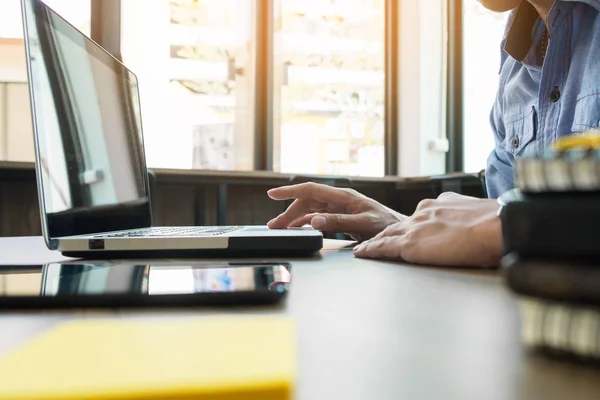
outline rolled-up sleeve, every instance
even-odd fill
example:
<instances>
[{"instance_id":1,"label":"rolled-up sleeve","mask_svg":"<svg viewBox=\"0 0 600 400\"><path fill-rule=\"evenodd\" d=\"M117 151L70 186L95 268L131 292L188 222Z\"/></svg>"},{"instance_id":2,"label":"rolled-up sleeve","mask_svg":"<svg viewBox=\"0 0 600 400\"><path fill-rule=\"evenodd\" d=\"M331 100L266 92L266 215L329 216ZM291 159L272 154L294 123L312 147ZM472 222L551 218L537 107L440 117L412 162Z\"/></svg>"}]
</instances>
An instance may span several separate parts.
<instances>
[{"instance_id":1,"label":"rolled-up sleeve","mask_svg":"<svg viewBox=\"0 0 600 400\"><path fill-rule=\"evenodd\" d=\"M491 153L488 159L486 173L486 178L488 197L493 198L497 198L505 192L513 188L513 178L512 157L504 150L496 147Z\"/></svg>"},{"instance_id":2,"label":"rolled-up sleeve","mask_svg":"<svg viewBox=\"0 0 600 400\"><path fill-rule=\"evenodd\" d=\"M505 138L504 126L502 120L502 116L501 103L499 99L502 93L500 89L490 114L490 125L494 135L495 141L495 147L489 156L487 161L486 176L486 181L488 197L492 198L496 198L505 192L513 188L514 180L513 165L514 159L513 155L504 150L503 145Z\"/></svg>"}]
</instances>

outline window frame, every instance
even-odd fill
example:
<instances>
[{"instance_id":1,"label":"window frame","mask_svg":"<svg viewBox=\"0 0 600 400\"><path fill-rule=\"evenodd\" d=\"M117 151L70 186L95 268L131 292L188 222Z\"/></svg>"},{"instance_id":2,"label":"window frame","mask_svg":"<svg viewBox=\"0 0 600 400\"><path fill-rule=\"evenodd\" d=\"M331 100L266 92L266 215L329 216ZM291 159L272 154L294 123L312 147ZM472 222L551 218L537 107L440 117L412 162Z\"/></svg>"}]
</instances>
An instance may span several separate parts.
<instances>
[{"instance_id":1,"label":"window frame","mask_svg":"<svg viewBox=\"0 0 600 400\"><path fill-rule=\"evenodd\" d=\"M463 103L464 99L463 92L463 0L448 0L448 20L447 24L448 34L448 73L446 106L447 112L447 125L446 130L449 143L449 149L446 159L446 173L462 172L464 169L464 164Z\"/></svg>"},{"instance_id":2,"label":"window frame","mask_svg":"<svg viewBox=\"0 0 600 400\"><path fill-rule=\"evenodd\" d=\"M394 176L398 175L398 171L399 159L398 160L399 113L397 112L399 105L399 75L400 71L399 66L399 4L397 0L386 0L385 9L385 47L386 51L385 58L385 88L384 141L385 167L384 172L386 176Z\"/></svg>"},{"instance_id":3,"label":"window frame","mask_svg":"<svg viewBox=\"0 0 600 400\"><path fill-rule=\"evenodd\" d=\"M91 39L95 41L113 55L113 56L122 62L121 43L121 0L89 0L91 3Z\"/></svg>"},{"instance_id":4,"label":"window frame","mask_svg":"<svg viewBox=\"0 0 600 400\"><path fill-rule=\"evenodd\" d=\"M274 0L255 0L252 17L254 21L254 35L252 39L255 44L256 56L255 60L254 93L255 102L254 111L254 170L273 171L274 143L274 121L273 117L274 95L273 63L274 45Z\"/></svg>"}]
</instances>

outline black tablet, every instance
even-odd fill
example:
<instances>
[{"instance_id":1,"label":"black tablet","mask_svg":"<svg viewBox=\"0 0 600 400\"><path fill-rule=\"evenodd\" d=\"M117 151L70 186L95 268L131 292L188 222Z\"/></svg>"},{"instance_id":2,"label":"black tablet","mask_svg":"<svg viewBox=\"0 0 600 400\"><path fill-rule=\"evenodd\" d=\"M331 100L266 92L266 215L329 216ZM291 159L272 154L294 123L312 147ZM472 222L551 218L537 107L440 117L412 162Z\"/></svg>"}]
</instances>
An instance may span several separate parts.
<instances>
[{"instance_id":1,"label":"black tablet","mask_svg":"<svg viewBox=\"0 0 600 400\"><path fill-rule=\"evenodd\" d=\"M291 282L291 265L287 263L209 262L158 262L154 263L97 261L93 262L54 263L41 266L0 266L0 308L109 308L227 306L263 305L280 303L287 295Z\"/></svg>"}]
</instances>

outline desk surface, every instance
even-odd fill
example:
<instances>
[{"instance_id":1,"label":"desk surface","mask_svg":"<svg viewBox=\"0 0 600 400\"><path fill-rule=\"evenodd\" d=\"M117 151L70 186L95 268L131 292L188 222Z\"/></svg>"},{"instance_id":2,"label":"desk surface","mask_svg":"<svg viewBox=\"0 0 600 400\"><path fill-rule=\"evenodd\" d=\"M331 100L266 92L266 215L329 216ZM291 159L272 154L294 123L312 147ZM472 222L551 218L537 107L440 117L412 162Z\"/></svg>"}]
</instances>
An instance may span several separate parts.
<instances>
[{"instance_id":1,"label":"desk surface","mask_svg":"<svg viewBox=\"0 0 600 400\"><path fill-rule=\"evenodd\" d=\"M246 310L247 313L287 313L295 319L298 329L299 373L297 391L298 399L508 399L597 399L600 395L600 370L527 354L521 348L518 332L519 324L515 299L505 287L496 272L432 268L356 259L348 249L336 249L336 242L327 242L320 258L293 261L293 286L286 306L280 310ZM119 312L80 312L0 314L0 355L45 329L70 319L113 315L120 318L130 318L141 315L157 318L176 318L208 313L196 310L177 311ZM40 238L0 238L1 263L37 264L65 259L61 255L47 250Z\"/></svg>"}]
</instances>

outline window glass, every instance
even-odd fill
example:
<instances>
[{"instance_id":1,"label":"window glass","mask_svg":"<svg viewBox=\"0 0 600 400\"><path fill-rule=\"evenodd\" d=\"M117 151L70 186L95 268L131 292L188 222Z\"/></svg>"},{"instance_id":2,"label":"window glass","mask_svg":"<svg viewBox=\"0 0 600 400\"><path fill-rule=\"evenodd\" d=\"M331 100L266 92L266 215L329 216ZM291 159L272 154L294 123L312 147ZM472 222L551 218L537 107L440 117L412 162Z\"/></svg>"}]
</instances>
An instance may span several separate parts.
<instances>
[{"instance_id":1,"label":"window glass","mask_svg":"<svg viewBox=\"0 0 600 400\"><path fill-rule=\"evenodd\" d=\"M384 0L282 0L276 2L276 30L274 52L275 89L274 100L275 108L274 169L283 172L292 173L379 176L384 175L384 85L385 35Z\"/></svg>"},{"instance_id":2,"label":"window glass","mask_svg":"<svg viewBox=\"0 0 600 400\"><path fill-rule=\"evenodd\" d=\"M476 172L485 168L487 158L494 147L494 138L489 121L489 117L498 86L498 73L500 65L500 44L503 34L508 13L493 13L486 9L476 1L465 2L463 23L464 27L464 60L463 64L464 78L464 171L469 172Z\"/></svg>"},{"instance_id":3,"label":"window glass","mask_svg":"<svg viewBox=\"0 0 600 400\"><path fill-rule=\"evenodd\" d=\"M0 98L0 160L34 162L33 139L25 57L20 0L1 0L0 5ZM47 4L74 26L89 36L91 27L91 2L87 0L45 0Z\"/></svg>"},{"instance_id":4,"label":"window glass","mask_svg":"<svg viewBox=\"0 0 600 400\"><path fill-rule=\"evenodd\" d=\"M82 0L44 0L44 2L72 24L89 36L91 26L90 21L91 10L90 12L91 2ZM21 12L21 4L20 0L2 0L0 7L0 38L22 38L23 34Z\"/></svg>"},{"instance_id":5,"label":"window glass","mask_svg":"<svg viewBox=\"0 0 600 400\"><path fill-rule=\"evenodd\" d=\"M247 170L253 168L252 77L252 2L244 0L123 0L122 47L123 61L139 78L147 162L150 167L215 169L222 170Z\"/></svg>"}]
</instances>

